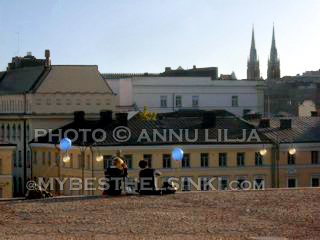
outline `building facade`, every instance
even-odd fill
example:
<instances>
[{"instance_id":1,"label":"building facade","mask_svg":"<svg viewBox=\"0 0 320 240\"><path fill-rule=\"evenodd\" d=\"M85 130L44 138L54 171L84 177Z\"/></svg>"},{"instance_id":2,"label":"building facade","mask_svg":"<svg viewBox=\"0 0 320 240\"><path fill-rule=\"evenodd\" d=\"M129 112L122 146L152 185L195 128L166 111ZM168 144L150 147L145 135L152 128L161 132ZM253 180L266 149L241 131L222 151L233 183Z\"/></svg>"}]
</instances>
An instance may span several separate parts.
<instances>
[{"instance_id":1,"label":"building facade","mask_svg":"<svg viewBox=\"0 0 320 240\"><path fill-rule=\"evenodd\" d=\"M19 179L14 186L14 196L23 196L26 190L24 182L31 176L31 170L32 160L31 149L28 144L34 137L34 129L54 129L73 121L73 112L79 110L85 111L88 116L95 118L99 116L99 111L107 109L112 111L114 107L112 90L103 79L100 74L96 65L51 65L49 60L50 54L46 49L46 59L37 59L29 53L24 57L15 57L8 65L7 71L0 73L0 138L8 142L18 145L13 160L13 177Z\"/></svg>"},{"instance_id":2,"label":"building facade","mask_svg":"<svg viewBox=\"0 0 320 240\"><path fill-rule=\"evenodd\" d=\"M264 85L264 81L258 80L222 80L212 76L203 74L200 70L196 71L198 68L194 67L194 73L190 76L184 76L189 70L170 70L170 72L179 71L174 75L135 75L126 77L122 76L118 78L105 74L103 75L110 86L117 95L117 104L122 111L143 111L144 107L147 107L149 111L161 113L162 112L170 112L180 110L205 110L224 109L237 115L241 116L248 112L258 112L263 113L264 97L263 93Z\"/></svg>"}]
</instances>

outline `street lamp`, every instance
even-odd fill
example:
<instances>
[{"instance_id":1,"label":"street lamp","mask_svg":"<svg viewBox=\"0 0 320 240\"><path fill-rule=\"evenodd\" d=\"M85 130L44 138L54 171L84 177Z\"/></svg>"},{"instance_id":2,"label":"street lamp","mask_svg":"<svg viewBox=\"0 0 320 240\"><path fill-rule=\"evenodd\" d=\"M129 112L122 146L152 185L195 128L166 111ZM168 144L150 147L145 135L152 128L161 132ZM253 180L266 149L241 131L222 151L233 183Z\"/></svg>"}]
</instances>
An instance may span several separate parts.
<instances>
[{"instance_id":1,"label":"street lamp","mask_svg":"<svg viewBox=\"0 0 320 240\"><path fill-rule=\"evenodd\" d=\"M261 156L263 156L267 153L267 149L266 148L262 148L262 150L261 148L259 152Z\"/></svg>"},{"instance_id":2,"label":"street lamp","mask_svg":"<svg viewBox=\"0 0 320 240\"><path fill-rule=\"evenodd\" d=\"M296 148L292 147L291 148L290 147L288 151L290 155L294 155L296 152Z\"/></svg>"}]
</instances>

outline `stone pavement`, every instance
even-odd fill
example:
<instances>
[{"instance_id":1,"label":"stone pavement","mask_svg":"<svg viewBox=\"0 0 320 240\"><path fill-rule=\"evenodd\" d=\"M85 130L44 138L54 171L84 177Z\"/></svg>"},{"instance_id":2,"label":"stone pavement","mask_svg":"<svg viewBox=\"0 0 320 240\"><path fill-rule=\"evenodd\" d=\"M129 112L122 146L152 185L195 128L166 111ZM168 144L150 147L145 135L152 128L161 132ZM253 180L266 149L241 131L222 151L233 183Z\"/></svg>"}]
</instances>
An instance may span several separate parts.
<instances>
[{"instance_id":1,"label":"stone pavement","mask_svg":"<svg viewBox=\"0 0 320 240\"><path fill-rule=\"evenodd\" d=\"M270 191L202 192L180 193L164 196L124 196L62 202L38 201L0 202L0 239L129 239L256 239L260 240L283 239L320 239L320 188L311 189L306 189L274 190Z\"/></svg>"}]
</instances>

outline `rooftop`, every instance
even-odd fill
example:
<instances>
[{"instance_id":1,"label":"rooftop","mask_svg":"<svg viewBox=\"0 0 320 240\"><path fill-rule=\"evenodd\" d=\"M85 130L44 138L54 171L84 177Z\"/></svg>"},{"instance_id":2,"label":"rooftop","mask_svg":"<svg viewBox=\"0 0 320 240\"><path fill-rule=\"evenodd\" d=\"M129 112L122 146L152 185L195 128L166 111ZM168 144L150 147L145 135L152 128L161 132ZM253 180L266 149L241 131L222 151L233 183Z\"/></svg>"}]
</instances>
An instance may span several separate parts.
<instances>
[{"instance_id":1,"label":"rooftop","mask_svg":"<svg viewBox=\"0 0 320 240\"><path fill-rule=\"evenodd\" d=\"M163 113L157 114L156 120L143 120L138 113L129 119L126 124L122 124L116 120L111 121L99 120L88 120L84 119L75 121L67 125L61 127L63 136L66 129L74 129L79 132L79 137L82 136L79 129L91 129L92 133L96 129L102 129L106 132L106 136L105 140L94 144L107 146L140 145L163 145L186 144L233 144L228 141L209 142L207 139L219 139L219 136L223 135L223 129L228 129L227 133L228 139L243 139L243 130L245 129L246 142L237 142L237 144L245 143L246 144L268 143L270 140L262 134L258 133L261 142L254 138L248 139L254 127L246 122L240 119L234 115L224 110L215 110L213 111L182 111L170 113ZM131 133L131 137L126 142L120 142L113 138L113 132L115 128L124 125L128 127ZM51 142L48 135L41 137L37 140L31 142L57 144L61 140L57 137L53 137ZM179 135L181 130L182 140L174 137L171 142L169 136L169 131L173 131ZM152 137L155 130L166 137L166 141L158 137L154 140ZM142 130L146 131L147 135L151 137L152 141L146 141L149 139L141 139ZM84 143L80 137L72 143L75 145L81 145ZM94 142L89 133L86 144L93 144ZM69 132L67 137L74 139L74 133ZM196 141L192 142L187 140L185 136L189 139L193 139L197 136ZM58 128L51 133L58 133Z\"/></svg>"},{"instance_id":2,"label":"rooftop","mask_svg":"<svg viewBox=\"0 0 320 240\"><path fill-rule=\"evenodd\" d=\"M184 69L180 66L176 69L171 69L170 67L166 67L164 72L160 73L109 73L105 73L101 74L104 79L118 79L122 78L141 77L164 77L168 76L181 77L211 77L213 80L218 78L218 68L216 67L196 68L194 65L192 69Z\"/></svg>"},{"instance_id":3,"label":"rooftop","mask_svg":"<svg viewBox=\"0 0 320 240\"><path fill-rule=\"evenodd\" d=\"M314 142L320 142L320 117L287 117L277 118L273 117L275 118L270 118L270 127L265 128L263 127L259 127L260 121L259 119L252 120L249 122L253 124L258 128L260 133L262 133L271 139L277 142L285 143L289 143L293 142L297 143ZM283 119L287 119L291 120L291 127L286 129L280 128L280 121Z\"/></svg>"}]
</instances>

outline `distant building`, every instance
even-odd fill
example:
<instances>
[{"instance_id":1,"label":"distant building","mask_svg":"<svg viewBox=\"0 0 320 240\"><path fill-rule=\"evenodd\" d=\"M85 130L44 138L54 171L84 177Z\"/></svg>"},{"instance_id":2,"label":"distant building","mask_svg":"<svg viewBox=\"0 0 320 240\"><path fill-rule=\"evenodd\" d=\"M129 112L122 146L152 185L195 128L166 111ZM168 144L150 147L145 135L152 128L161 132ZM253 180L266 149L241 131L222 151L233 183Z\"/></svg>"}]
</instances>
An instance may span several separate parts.
<instances>
[{"instance_id":1,"label":"distant building","mask_svg":"<svg viewBox=\"0 0 320 240\"><path fill-rule=\"evenodd\" d=\"M283 118L268 118L252 121L255 126L258 127L259 132L263 134L274 142L273 154L271 156L271 172L273 187L279 187L283 188L292 187L320 187L320 117L285 117Z\"/></svg>"},{"instance_id":2,"label":"distant building","mask_svg":"<svg viewBox=\"0 0 320 240\"><path fill-rule=\"evenodd\" d=\"M252 29L252 38L251 43L250 56L248 60L247 67L247 79L250 80L258 80L260 79L260 75L259 60L257 56L257 50L256 52L254 33L254 29Z\"/></svg>"},{"instance_id":3,"label":"distant building","mask_svg":"<svg viewBox=\"0 0 320 240\"><path fill-rule=\"evenodd\" d=\"M265 184L265 188L288 187L320 187L320 118L283 118L261 119L249 122L235 116L227 111L216 110L212 111L158 113L155 121L141 119L138 114L129 119L125 118L111 119L110 116L96 121L75 118L75 121L60 128L63 133L69 129L88 129L92 132L96 129L105 129L107 138L98 143L90 139L85 142L80 138L74 142L74 148L69 151L71 159L58 167L53 164L53 156L63 156L59 149L54 147L59 137L54 137L50 140L49 135L40 137L37 142L31 142L33 154L40 156L33 166L33 177L69 177L66 182L64 190L60 194L69 195L78 195L78 191L70 191L70 177L85 178L93 177L97 179L104 176L104 172L112 163L112 156L116 155L119 149L126 160L129 170L129 178L138 177L139 169L138 163L142 159L148 160L150 167L158 169L162 172L162 179L173 177L185 180L179 182L180 190L185 191L196 190L191 181L200 185L202 191L210 190L203 185L210 179L214 178L212 184L217 190L230 189L230 183L233 188L241 188L241 181L248 181L253 185L254 181ZM114 129L120 126L126 127L132 132L128 140L119 142L114 138L110 137ZM171 157L171 151L174 146L182 147L184 154L182 161L174 161ZM246 130L244 142L227 141L224 135L219 137L219 129L228 129L228 140L243 138L243 130ZM84 194L102 194L99 190L93 191L83 191ZM170 129L176 131L177 136L170 139ZM248 138L252 131L256 131L258 138ZM103 155L103 161L97 162L95 157L99 154ZM184 132L180 133L179 129L187 129L190 142ZM93 187L98 188L98 179ZM209 129L207 137L204 129ZM55 187L55 192L59 193L59 189ZM142 129L144 131L143 138L141 138ZM85 165L81 165L82 157ZM199 129L196 136L195 129ZM58 129L52 133L57 134ZM155 130L160 134L156 135Z\"/></svg>"},{"instance_id":4,"label":"distant building","mask_svg":"<svg viewBox=\"0 0 320 240\"><path fill-rule=\"evenodd\" d=\"M49 59L50 55L49 50L45 50L45 59L36 59L30 52L24 57L14 57L5 72L0 72L0 138L10 143L18 144L14 155L13 176L16 180L14 186L14 196L23 195L26 178L31 176L31 166L33 157L28 143L34 136L34 129L38 128L45 129L53 129L66 124L73 120L73 113L80 110L85 111L88 116L94 117L98 117L101 110L114 110L113 94L111 89L101 76L96 65L51 65Z\"/></svg>"},{"instance_id":5,"label":"distant building","mask_svg":"<svg viewBox=\"0 0 320 240\"><path fill-rule=\"evenodd\" d=\"M89 140L83 144L81 138L74 142L75 148L69 152L72 159L62 165L60 169L55 165L49 163L47 156L64 156L58 149L54 147L54 143L58 141L57 136L50 140L48 135L39 138L37 142L31 142L33 153L40 157L37 163L33 165L33 177L60 177L75 177L79 178L86 177L93 177L97 179L104 177L104 172L112 163L112 156L116 155L118 150L121 150L129 169L129 178L138 177L139 169L138 163L142 159L148 160L149 166L158 169L162 172L161 181L173 177L180 178L180 190L185 191L196 190L191 184L191 180L197 183L203 192L210 189L205 185L212 177L212 184L216 190L228 190L233 181L239 181L239 184L233 183L232 188L241 188L241 182L245 180L252 182L256 180L259 184L263 182L268 189L272 186L271 171L271 149L272 145L269 139L256 131L258 137L249 138L254 129L252 125L228 112L223 110L210 111L158 113L156 121L146 121L140 118L138 114L128 120L120 121L113 119L96 121L84 120L80 121L76 120L71 124L61 127L61 131L64 132L69 129L91 129L91 133L97 128L106 130L106 136L112 136L112 130L119 126L126 126L131 132L130 138L124 142L117 142L115 138L109 137L99 143ZM182 161L176 161L171 158L171 151L174 146L181 146L184 151L184 157ZM229 129L228 139L245 138L243 142L231 142L223 136L219 136L219 129ZM64 190L60 194L69 195L78 195L78 191L70 191L70 178L66 181ZM196 141L191 142L187 140L185 132L180 135L179 129L186 129L190 138L194 139L194 129L198 129ZM173 137L171 141L169 129L177 131L178 138ZM83 191L87 195L94 194L101 195L101 190L93 191ZM258 153L262 147L268 148L267 152L263 157ZM144 138L139 140L143 129L151 140ZM99 162L95 161L97 154L102 154L104 160ZM85 157L84 171L82 174L81 156ZM154 130L158 131L165 138L155 137ZM206 140L205 129L209 129L208 140ZM41 158L43 152L45 152L44 165ZM94 186L98 188L98 179ZM56 187L55 192L59 194L59 190ZM57 129L52 133L58 133ZM247 131L243 134L244 128Z\"/></svg>"},{"instance_id":6,"label":"distant building","mask_svg":"<svg viewBox=\"0 0 320 240\"><path fill-rule=\"evenodd\" d=\"M280 60L279 60L276 46L275 37L274 28L273 26L272 42L269 59L268 60L268 66L267 79L280 79Z\"/></svg>"},{"instance_id":7,"label":"distant building","mask_svg":"<svg viewBox=\"0 0 320 240\"><path fill-rule=\"evenodd\" d=\"M117 107L123 111L143 111L145 106L152 112L170 112L180 110L205 110L224 109L241 117L245 112L263 112L263 91L264 81L256 80L236 80L235 74L227 75L220 75L220 79L217 76L218 69L214 67L208 68L196 68L195 65L192 69L184 70L180 67L176 70L167 67L163 73L155 74L143 73L145 74L102 74L102 75L117 95Z\"/></svg>"}]
</instances>

